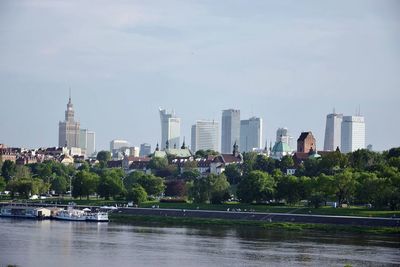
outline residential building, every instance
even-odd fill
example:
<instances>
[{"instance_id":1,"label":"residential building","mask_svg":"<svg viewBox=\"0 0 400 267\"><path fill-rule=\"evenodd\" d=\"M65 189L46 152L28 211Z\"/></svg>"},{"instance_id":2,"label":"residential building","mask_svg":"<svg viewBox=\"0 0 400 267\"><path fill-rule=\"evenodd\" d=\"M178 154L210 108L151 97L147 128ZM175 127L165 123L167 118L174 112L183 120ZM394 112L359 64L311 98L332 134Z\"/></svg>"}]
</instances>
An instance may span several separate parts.
<instances>
[{"instance_id":1,"label":"residential building","mask_svg":"<svg viewBox=\"0 0 400 267\"><path fill-rule=\"evenodd\" d=\"M148 156L152 153L151 149L151 145L147 143L144 143L140 145L140 151L139 156L142 157Z\"/></svg>"},{"instance_id":2,"label":"residential building","mask_svg":"<svg viewBox=\"0 0 400 267\"><path fill-rule=\"evenodd\" d=\"M59 125L59 147L65 147L69 148L74 147L81 147L79 146L80 138L79 140L80 128L80 123L74 120L74 112L73 105L71 99L71 94L69 97L69 101L67 104L67 109L65 112L65 121L61 122L60 120Z\"/></svg>"},{"instance_id":3,"label":"residential building","mask_svg":"<svg viewBox=\"0 0 400 267\"><path fill-rule=\"evenodd\" d=\"M240 110L229 109L227 110L223 110L222 115L222 123L221 128L222 126L221 135L221 152L224 153L230 153L232 148L234 144L236 144L240 147Z\"/></svg>"},{"instance_id":4,"label":"residential building","mask_svg":"<svg viewBox=\"0 0 400 267\"><path fill-rule=\"evenodd\" d=\"M254 150L255 149L260 149L262 146L262 118L253 117L247 120L241 120L240 123L240 151L245 152L249 152Z\"/></svg>"},{"instance_id":5,"label":"residential building","mask_svg":"<svg viewBox=\"0 0 400 267\"><path fill-rule=\"evenodd\" d=\"M219 123L214 121L198 120L195 125L192 126L191 131L191 149L194 153L199 150L210 150L219 151Z\"/></svg>"},{"instance_id":6,"label":"residential building","mask_svg":"<svg viewBox=\"0 0 400 267\"><path fill-rule=\"evenodd\" d=\"M316 151L316 140L313 135L311 131L307 132L302 132L298 140L297 141L297 152L305 153L309 153L311 151L309 150Z\"/></svg>"},{"instance_id":7,"label":"residential building","mask_svg":"<svg viewBox=\"0 0 400 267\"><path fill-rule=\"evenodd\" d=\"M324 145L324 151L334 151L339 147L340 149L341 145L341 126L343 118L343 114L338 114L334 112L335 113L329 114L327 115L326 122L325 134Z\"/></svg>"},{"instance_id":8,"label":"residential building","mask_svg":"<svg viewBox=\"0 0 400 267\"><path fill-rule=\"evenodd\" d=\"M365 122L363 116L344 116L341 127L341 153L347 153L352 152L356 150L365 148Z\"/></svg>"},{"instance_id":9,"label":"residential building","mask_svg":"<svg viewBox=\"0 0 400 267\"><path fill-rule=\"evenodd\" d=\"M161 124L161 149L163 150L167 148L179 146L180 142L180 131L181 119L177 117L176 116L174 112L169 113L164 109L159 109Z\"/></svg>"}]
</instances>

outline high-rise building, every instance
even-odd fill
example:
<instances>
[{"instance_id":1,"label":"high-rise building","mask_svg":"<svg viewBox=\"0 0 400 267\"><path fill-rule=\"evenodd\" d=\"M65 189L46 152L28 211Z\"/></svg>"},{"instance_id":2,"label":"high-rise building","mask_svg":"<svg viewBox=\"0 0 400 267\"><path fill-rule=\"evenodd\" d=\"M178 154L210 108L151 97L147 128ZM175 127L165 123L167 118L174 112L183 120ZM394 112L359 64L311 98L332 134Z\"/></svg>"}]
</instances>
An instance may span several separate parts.
<instances>
[{"instance_id":1,"label":"high-rise building","mask_svg":"<svg viewBox=\"0 0 400 267\"><path fill-rule=\"evenodd\" d=\"M240 110L229 109L227 110L223 110L222 115L222 120L221 143L221 152L224 153L230 153L232 152L232 148L236 142L240 149Z\"/></svg>"},{"instance_id":2,"label":"high-rise building","mask_svg":"<svg viewBox=\"0 0 400 267\"><path fill-rule=\"evenodd\" d=\"M95 132L93 131L87 131L87 139L86 154L88 157L93 156L96 152L96 143Z\"/></svg>"},{"instance_id":3,"label":"high-rise building","mask_svg":"<svg viewBox=\"0 0 400 267\"><path fill-rule=\"evenodd\" d=\"M130 147L129 149L130 151L129 155L135 157L139 157L140 155L140 148L138 147L132 146L134 147Z\"/></svg>"},{"instance_id":4,"label":"high-rise building","mask_svg":"<svg viewBox=\"0 0 400 267\"><path fill-rule=\"evenodd\" d=\"M276 134L276 143L281 142L288 145L290 148L291 150L294 146L293 145L293 138L289 133L288 128L284 127L285 128L278 128Z\"/></svg>"},{"instance_id":5,"label":"high-rise building","mask_svg":"<svg viewBox=\"0 0 400 267\"><path fill-rule=\"evenodd\" d=\"M365 148L365 122L363 116L343 116L343 120L341 126L341 153L347 153L352 152L356 150Z\"/></svg>"},{"instance_id":6,"label":"high-rise building","mask_svg":"<svg viewBox=\"0 0 400 267\"><path fill-rule=\"evenodd\" d=\"M180 129L181 119L175 116L174 112L170 113L169 113L164 109L159 109L160 114L161 126L161 149L164 150L168 144L169 148L176 147L180 146Z\"/></svg>"},{"instance_id":7,"label":"high-rise building","mask_svg":"<svg viewBox=\"0 0 400 267\"><path fill-rule=\"evenodd\" d=\"M191 131L191 149L194 153L199 150L209 150L219 151L219 123L214 121L197 120L195 125L192 126Z\"/></svg>"},{"instance_id":8,"label":"high-rise building","mask_svg":"<svg viewBox=\"0 0 400 267\"><path fill-rule=\"evenodd\" d=\"M112 151L117 150L124 148L129 148L130 146L129 142L125 140L121 140L115 139L110 142L110 152L114 152Z\"/></svg>"},{"instance_id":9,"label":"high-rise building","mask_svg":"<svg viewBox=\"0 0 400 267\"><path fill-rule=\"evenodd\" d=\"M149 155L153 152L151 150L151 145L147 143L144 143L140 145L140 151L139 155L140 157L144 157Z\"/></svg>"},{"instance_id":10,"label":"high-rise building","mask_svg":"<svg viewBox=\"0 0 400 267\"><path fill-rule=\"evenodd\" d=\"M260 118L253 117L247 120L241 120L240 125L240 151L245 152L249 152L254 150L252 149L258 149L262 147L262 119Z\"/></svg>"},{"instance_id":11,"label":"high-rise building","mask_svg":"<svg viewBox=\"0 0 400 267\"><path fill-rule=\"evenodd\" d=\"M73 105L71 99L71 94L69 97L69 101L67 104L67 109L65 112L65 121L61 122L60 120L59 125L59 147L65 147L69 148L69 149L73 147L78 148L80 147L79 143L80 141L79 137L80 131L80 123L74 120L74 112Z\"/></svg>"},{"instance_id":12,"label":"high-rise building","mask_svg":"<svg viewBox=\"0 0 400 267\"><path fill-rule=\"evenodd\" d=\"M338 148L337 147L341 148L341 126L343 118L343 114L338 114L334 112L335 113L329 114L327 115L326 122L325 136L324 143L324 150L327 151L334 151Z\"/></svg>"}]
</instances>

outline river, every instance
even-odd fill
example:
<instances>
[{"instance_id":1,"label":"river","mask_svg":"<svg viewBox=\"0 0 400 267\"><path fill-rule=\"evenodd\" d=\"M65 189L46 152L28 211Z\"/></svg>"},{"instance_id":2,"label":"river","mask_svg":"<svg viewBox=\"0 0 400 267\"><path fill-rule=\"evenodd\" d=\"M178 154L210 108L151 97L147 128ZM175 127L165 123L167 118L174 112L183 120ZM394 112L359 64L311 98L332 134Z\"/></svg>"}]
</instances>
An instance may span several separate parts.
<instances>
[{"instance_id":1,"label":"river","mask_svg":"<svg viewBox=\"0 0 400 267\"><path fill-rule=\"evenodd\" d=\"M209 227L173 227L125 225L114 223L100 223L23 220L0 218L0 267L11 263L20 266L83 266L87 267L118 266L280 266L343 266L347 264L354 266L400 266L400 240L396 237L350 234L330 234L314 232L302 232L270 230L249 227L227 228L217 226Z\"/></svg>"}]
</instances>

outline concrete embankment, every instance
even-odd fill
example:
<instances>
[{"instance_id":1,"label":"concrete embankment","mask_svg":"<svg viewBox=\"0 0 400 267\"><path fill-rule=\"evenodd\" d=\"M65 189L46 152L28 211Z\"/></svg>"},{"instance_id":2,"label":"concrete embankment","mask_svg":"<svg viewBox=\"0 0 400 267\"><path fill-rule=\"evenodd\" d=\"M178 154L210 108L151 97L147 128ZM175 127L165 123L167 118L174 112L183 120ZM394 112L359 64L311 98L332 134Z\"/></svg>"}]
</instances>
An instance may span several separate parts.
<instances>
[{"instance_id":1,"label":"concrete embankment","mask_svg":"<svg viewBox=\"0 0 400 267\"><path fill-rule=\"evenodd\" d=\"M119 208L117 213L122 214L141 216L153 216L191 218L219 219L230 220L245 220L254 221L277 222L307 223L318 224L354 225L355 226L384 227L400 227L400 218L367 218L363 217L341 216L313 215L288 214L274 213L245 212L223 211L191 210L165 209L130 208Z\"/></svg>"}]
</instances>

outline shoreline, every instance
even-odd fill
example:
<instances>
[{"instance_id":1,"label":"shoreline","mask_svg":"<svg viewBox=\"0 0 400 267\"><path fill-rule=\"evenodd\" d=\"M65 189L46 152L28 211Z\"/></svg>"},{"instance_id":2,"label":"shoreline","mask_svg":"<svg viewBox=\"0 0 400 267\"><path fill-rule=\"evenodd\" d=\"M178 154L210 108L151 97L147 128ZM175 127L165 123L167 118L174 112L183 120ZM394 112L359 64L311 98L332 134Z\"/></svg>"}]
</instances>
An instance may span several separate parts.
<instances>
[{"instance_id":1,"label":"shoreline","mask_svg":"<svg viewBox=\"0 0 400 267\"><path fill-rule=\"evenodd\" d=\"M239 220L220 219L212 218L175 217L150 215L138 215L126 214L110 213L110 222L113 222L125 224L140 224L164 226L212 226L235 227L254 227L268 230L270 229L292 231L315 231L331 233L347 233L366 234L400 236L400 227L378 227L360 226L346 225L324 224L303 223L285 222L269 222L261 221Z\"/></svg>"}]
</instances>

